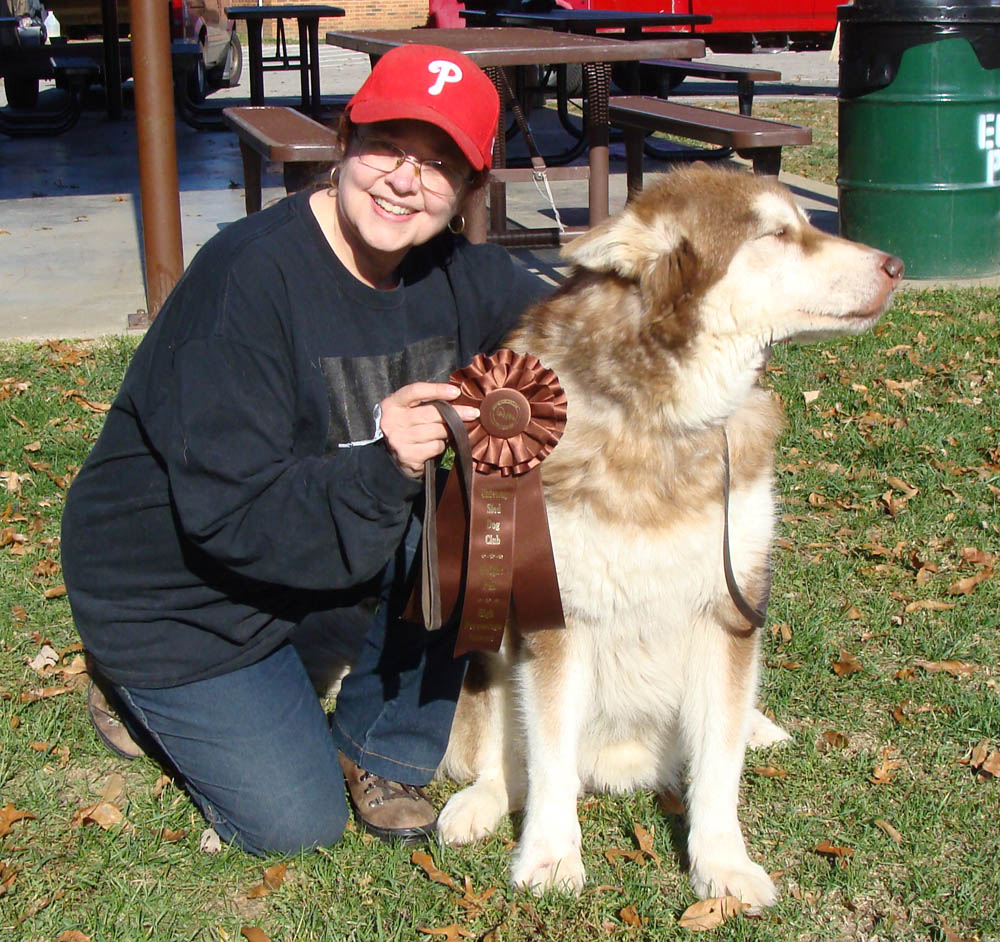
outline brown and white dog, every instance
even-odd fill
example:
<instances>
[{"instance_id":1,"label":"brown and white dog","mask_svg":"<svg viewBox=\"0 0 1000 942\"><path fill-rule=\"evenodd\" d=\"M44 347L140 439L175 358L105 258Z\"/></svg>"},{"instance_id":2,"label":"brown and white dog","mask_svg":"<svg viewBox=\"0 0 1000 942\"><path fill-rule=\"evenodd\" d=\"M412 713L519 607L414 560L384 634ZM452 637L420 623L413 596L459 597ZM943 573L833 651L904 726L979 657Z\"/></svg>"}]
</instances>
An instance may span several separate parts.
<instances>
[{"instance_id":1,"label":"brown and white dog","mask_svg":"<svg viewBox=\"0 0 1000 942\"><path fill-rule=\"evenodd\" d=\"M754 708L759 672L759 633L750 629L727 589L723 568L723 432L731 452L730 543L735 579L752 605L766 601L774 514L772 453L781 424L780 406L757 382L772 343L862 332L879 319L902 275L903 263L882 252L822 233L811 225L786 189L771 179L701 165L659 177L621 213L569 244L564 253L576 268L555 295L531 309L506 346L535 355L557 374L569 400L566 433L541 468L567 630L508 635L502 650L469 673L441 773L474 783L452 797L439 817L439 837L455 845L488 836L508 811L524 807L523 827L512 864L512 883L535 890L581 890L585 880L576 802L581 791L676 790L685 794L691 881L699 896L733 895L754 906L771 905L778 894L766 871L747 856L736 811L745 746L786 737Z\"/></svg>"}]
</instances>

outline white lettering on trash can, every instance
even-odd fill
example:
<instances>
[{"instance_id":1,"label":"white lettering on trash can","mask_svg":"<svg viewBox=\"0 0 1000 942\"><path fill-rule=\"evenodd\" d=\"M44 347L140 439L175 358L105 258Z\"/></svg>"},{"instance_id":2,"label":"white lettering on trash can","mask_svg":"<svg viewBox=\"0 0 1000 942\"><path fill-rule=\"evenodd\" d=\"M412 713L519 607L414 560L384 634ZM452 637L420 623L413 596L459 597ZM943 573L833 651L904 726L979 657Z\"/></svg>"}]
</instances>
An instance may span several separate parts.
<instances>
[{"instance_id":1,"label":"white lettering on trash can","mask_svg":"<svg viewBox=\"0 0 1000 942\"><path fill-rule=\"evenodd\" d=\"M978 148L985 153L986 163L985 177L988 185L997 185L1000 181L1000 113L982 113L978 117L977 140Z\"/></svg>"}]
</instances>

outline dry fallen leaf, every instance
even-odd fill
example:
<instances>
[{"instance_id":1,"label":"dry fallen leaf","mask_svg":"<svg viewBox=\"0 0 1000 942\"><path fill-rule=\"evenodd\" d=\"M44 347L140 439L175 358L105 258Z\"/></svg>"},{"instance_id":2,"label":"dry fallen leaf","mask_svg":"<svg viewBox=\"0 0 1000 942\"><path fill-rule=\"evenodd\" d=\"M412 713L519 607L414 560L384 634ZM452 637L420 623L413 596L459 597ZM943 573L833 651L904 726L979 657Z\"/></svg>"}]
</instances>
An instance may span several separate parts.
<instances>
[{"instance_id":1,"label":"dry fallen leaf","mask_svg":"<svg viewBox=\"0 0 1000 942\"><path fill-rule=\"evenodd\" d=\"M826 749L843 748L847 746L849 741L847 735L842 732L834 730L828 730L823 733L821 739L823 744L825 744Z\"/></svg>"},{"instance_id":2,"label":"dry fallen leaf","mask_svg":"<svg viewBox=\"0 0 1000 942\"><path fill-rule=\"evenodd\" d=\"M924 599L911 602L905 606L904 612L908 614L917 611L925 610L938 611L944 611L956 608L955 603L948 603L930 599Z\"/></svg>"},{"instance_id":3,"label":"dry fallen leaf","mask_svg":"<svg viewBox=\"0 0 1000 942\"><path fill-rule=\"evenodd\" d=\"M982 568L978 573L963 579L957 581L948 587L948 595L967 595L972 593L979 584L991 578L994 574L994 570L991 566Z\"/></svg>"},{"instance_id":4,"label":"dry fallen leaf","mask_svg":"<svg viewBox=\"0 0 1000 942\"><path fill-rule=\"evenodd\" d=\"M41 673L54 666L59 662L59 654L48 644L42 645L35 657L27 661L27 666L36 672Z\"/></svg>"},{"instance_id":5,"label":"dry fallen leaf","mask_svg":"<svg viewBox=\"0 0 1000 942\"><path fill-rule=\"evenodd\" d=\"M630 904L622 908L619 912L619 917L628 925L634 928L641 928L642 924L642 920L634 906Z\"/></svg>"},{"instance_id":6,"label":"dry fallen leaf","mask_svg":"<svg viewBox=\"0 0 1000 942\"><path fill-rule=\"evenodd\" d=\"M864 670L854 655L847 651L842 649L840 653L840 659L832 664L834 672L839 676L844 677L850 676L853 673Z\"/></svg>"},{"instance_id":7,"label":"dry fallen leaf","mask_svg":"<svg viewBox=\"0 0 1000 942\"><path fill-rule=\"evenodd\" d=\"M83 809L78 810L74 815L70 825L76 827L89 824L95 824L104 829L109 829L123 822L123 814L117 806L109 802L103 801Z\"/></svg>"},{"instance_id":8,"label":"dry fallen leaf","mask_svg":"<svg viewBox=\"0 0 1000 942\"><path fill-rule=\"evenodd\" d=\"M874 825L884 832L894 843L899 844L903 842L902 834L897 829L887 822L881 819L875 819Z\"/></svg>"},{"instance_id":9,"label":"dry fallen leaf","mask_svg":"<svg viewBox=\"0 0 1000 942\"><path fill-rule=\"evenodd\" d=\"M637 849L613 848L605 851L605 858L613 865L617 863L618 859L623 857L636 863L642 863L646 856L653 861L658 868L661 864L661 859L652 848L653 836L640 825L636 824L634 828L634 834L638 845Z\"/></svg>"},{"instance_id":10,"label":"dry fallen leaf","mask_svg":"<svg viewBox=\"0 0 1000 942\"><path fill-rule=\"evenodd\" d=\"M652 831L648 831L639 824L635 824L633 830L638 846L639 850L653 861L658 868L661 864L661 860L657 853L653 850L653 843L654 837Z\"/></svg>"},{"instance_id":11,"label":"dry fallen leaf","mask_svg":"<svg viewBox=\"0 0 1000 942\"><path fill-rule=\"evenodd\" d=\"M891 486L904 494L907 498L911 498L915 496L919 493L919 489L907 483L901 479L893 476L887 476L886 480Z\"/></svg>"},{"instance_id":12,"label":"dry fallen leaf","mask_svg":"<svg viewBox=\"0 0 1000 942\"><path fill-rule=\"evenodd\" d=\"M265 897L281 888L287 868L287 864L278 864L264 870L262 883L251 888L247 894L247 899L255 899Z\"/></svg>"},{"instance_id":13,"label":"dry fallen leaf","mask_svg":"<svg viewBox=\"0 0 1000 942\"><path fill-rule=\"evenodd\" d=\"M37 816L29 812L17 810L12 803L9 803L0 810L0 837L3 837L12 831L11 825L21 820L37 819Z\"/></svg>"},{"instance_id":14,"label":"dry fallen leaf","mask_svg":"<svg viewBox=\"0 0 1000 942\"><path fill-rule=\"evenodd\" d=\"M458 900L458 904L464 907L470 914L477 915L484 911L484 905L489 899L496 892L496 888L488 888L479 894L475 893L471 878L467 875L463 879L464 885L464 894L462 898Z\"/></svg>"},{"instance_id":15,"label":"dry fallen leaf","mask_svg":"<svg viewBox=\"0 0 1000 942\"><path fill-rule=\"evenodd\" d=\"M90 942L90 937L77 930L68 930L61 933L57 938L57 942Z\"/></svg>"},{"instance_id":16,"label":"dry fallen leaf","mask_svg":"<svg viewBox=\"0 0 1000 942\"><path fill-rule=\"evenodd\" d=\"M753 773L761 777L776 778L782 778L787 776L787 772L785 770L772 766L753 767Z\"/></svg>"},{"instance_id":17,"label":"dry fallen leaf","mask_svg":"<svg viewBox=\"0 0 1000 942\"><path fill-rule=\"evenodd\" d=\"M961 556L963 560L974 565L981 565L992 566L996 561L997 557L991 554L981 551L975 547L964 547L961 551Z\"/></svg>"},{"instance_id":18,"label":"dry fallen leaf","mask_svg":"<svg viewBox=\"0 0 1000 942\"><path fill-rule=\"evenodd\" d=\"M432 881L446 886L452 889L458 890L459 888L451 876L437 868L429 854L422 851L414 851L411 856L411 862L421 868Z\"/></svg>"},{"instance_id":19,"label":"dry fallen leaf","mask_svg":"<svg viewBox=\"0 0 1000 942\"><path fill-rule=\"evenodd\" d=\"M977 935L971 936L962 936L942 922L941 929L941 933L943 942L979 942L979 938Z\"/></svg>"},{"instance_id":20,"label":"dry fallen leaf","mask_svg":"<svg viewBox=\"0 0 1000 942\"><path fill-rule=\"evenodd\" d=\"M173 843L181 840L187 835L187 830L183 828L177 829L172 829L162 828L159 834L160 840L164 843Z\"/></svg>"},{"instance_id":21,"label":"dry fallen leaf","mask_svg":"<svg viewBox=\"0 0 1000 942\"><path fill-rule=\"evenodd\" d=\"M418 927L418 932L428 935L439 937L445 942L458 942L459 939L466 938L474 938L476 934L454 923L450 925L438 928Z\"/></svg>"},{"instance_id":22,"label":"dry fallen leaf","mask_svg":"<svg viewBox=\"0 0 1000 942\"><path fill-rule=\"evenodd\" d=\"M257 927L245 926L241 928L240 933L248 942L270 942L270 937Z\"/></svg>"},{"instance_id":23,"label":"dry fallen leaf","mask_svg":"<svg viewBox=\"0 0 1000 942\"><path fill-rule=\"evenodd\" d=\"M989 740L982 740L977 746L973 747L967 755L958 761L962 764L968 765L972 771L976 772L979 778L983 779L992 778L1000 778L1000 752L991 750Z\"/></svg>"},{"instance_id":24,"label":"dry fallen leaf","mask_svg":"<svg viewBox=\"0 0 1000 942\"><path fill-rule=\"evenodd\" d=\"M880 762L875 767L872 774L869 779L873 784L880 785L890 784L897 774L902 765L892 754L891 747L883 747Z\"/></svg>"},{"instance_id":25,"label":"dry fallen leaf","mask_svg":"<svg viewBox=\"0 0 1000 942\"><path fill-rule=\"evenodd\" d=\"M750 908L749 904L744 903L735 897L726 896L719 898L711 898L699 901L688 908L678 920L678 926L691 931L708 931L716 929L732 918L741 914Z\"/></svg>"},{"instance_id":26,"label":"dry fallen leaf","mask_svg":"<svg viewBox=\"0 0 1000 942\"><path fill-rule=\"evenodd\" d=\"M825 840L812 849L816 853L829 857L837 862L840 867L846 867L850 858L854 855L854 849L847 847L834 845L830 842Z\"/></svg>"},{"instance_id":27,"label":"dry fallen leaf","mask_svg":"<svg viewBox=\"0 0 1000 942\"><path fill-rule=\"evenodd\" d=\"M919 667L928 672L945 672L959 678L968 678L974 675L976 665L955 660L933 661L935 662L919 659L914 661L915 666Z\"/></svg>"},{"instance_id":28,"label":"dry fallen leaf","mask_svg":"<svg viewBox=\"0 0 1000 942\"><path fill-rule=\"evenodd\" d=\"M17 876L18 871L4 862L0 860L0 896L5 895L13 884Z\"/></svg>"},{"instance_id":29,"label":"dry fallen leaf","mask_svg":"<svg viewBox=\"0 0 1000 942\"><path fill-rule=\"evenodd\" d=\"M63 685L59 685L43 688L37 688L21 692L20 703L28 703L50 698L71 692L73 688Z\"/></svg>"},{"instance_id":30,"label":"dry fallen leaf","mask_svg":"<svg viewBox=\"0 0 1000 942\"><path fill-rule=\"evenodd\" d=\"M890 710L890 714L896 723L901 726L912 725L912 720L904 711L904 706L910 701L906 701L906 703L895 706Z\"/></svg>"}]
</instances>

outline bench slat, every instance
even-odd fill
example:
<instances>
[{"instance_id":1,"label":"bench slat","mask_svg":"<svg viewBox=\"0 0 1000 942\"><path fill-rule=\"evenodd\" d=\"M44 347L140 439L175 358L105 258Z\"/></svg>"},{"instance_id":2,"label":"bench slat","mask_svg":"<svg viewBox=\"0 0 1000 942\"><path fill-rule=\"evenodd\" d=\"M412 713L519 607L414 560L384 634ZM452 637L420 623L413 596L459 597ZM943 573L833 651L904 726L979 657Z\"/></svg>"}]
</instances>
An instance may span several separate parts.
<instances>
[{"instance_id":1,"label":"bench slat","mask_svg":"<svg viewBox=\"0 0 1000 942\"><path fill-rule=\"evenodd\" d=\"M810 128L677 103L647 96L620 96L609 99L608 117L610 125L624 129L629 199L642 189L642 161L646 135L655 130L722 146L720 150L709 152L706 156L728 156L734 149L740 156L752 159L755 174L776 175L780 172L781 148L785 145L811 144L812 136Z\"/></svg>"},{"instance_id":2,"label":"bench slat","mask_svg":"<svg viewBox=\"0 0 1000 942\"><path fill-rule=\"evenodd\" d=\"M621 96L609 99L609 120L611 124L664 132L717 144L730 146L737 150L766 146L805 145L812 142L811 128L777 122L667 101L646 96Z\"/></svg>"},{"instance_id":3,"label":"bench slat","mask_svg":"<svg viewBox=\"0 0 1000 942\"><path fill-rule=\"evenodd\" d=\"M687 75L698 76L726 81L738 81L742 79L754 81L780 81L782 73L774 70L742 67L724 64L707 63L676 59L660 59L656 60L641 60L640 66L668 69L683 72Z\"/></svg>"},{"instance_id":4,"label":"bench slat","mask_svg":"<svg viewBox=\"0 0 1000 942\"><path fill-rule=\"evenodd\" d=\"M270 106L243 106L223 109L223 118L236 132L240 138L269 160L282 163L300 161L332 162L340 156L336 132L303 114L290 108Z\"/></svg>"}]
</instances>

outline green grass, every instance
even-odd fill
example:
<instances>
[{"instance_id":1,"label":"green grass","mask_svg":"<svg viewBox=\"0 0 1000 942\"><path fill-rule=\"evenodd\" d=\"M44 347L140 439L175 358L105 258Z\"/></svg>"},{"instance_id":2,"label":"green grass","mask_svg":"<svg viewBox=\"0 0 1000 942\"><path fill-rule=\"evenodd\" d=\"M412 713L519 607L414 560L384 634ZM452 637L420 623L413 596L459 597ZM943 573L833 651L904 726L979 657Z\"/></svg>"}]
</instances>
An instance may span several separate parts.
<instances>
[{"instance_id":1,"label":"green grass","mask_svg":"<svg viewBox=\"0 0 1000 942\"><path fill-rule=\"evenodd\" d=\"M1000 302L994 290L905 292L874 331L860 338L777 350L765 380L785 402L789 421L778 452L782 522L774 559L774 589L765 640L764 703L795 741L748 757L741 814L751 853L777 876L783 900L762 918L731 920L713 936L724 940L1000 939L1000 781L980 777L960 761L983 739L1000 749L1000 578L985 578L969 595L949 595L949 587L983 568L963 558L964 547L1000 555L997 502L1000 491ZM0 530L25 537L0 549L0 803L35 815L12 824L0 846L0 937L42 941L76 929L90 939L238 940L243 926L257 926L273 940L445 939L418 931L456 925L474 939L673 939L687 937L676 919L694 899L677 859L683 824L660 811L651 795L588 798L580 803L590 888L578 899L516 895L505 884L513 826L481 846L433 851L435 862L459 884L468 875L480 904L429 878L404 849L386 847L351 831L336 848L291 859L282 888L261 899L247 898L270 864L228 849L213 855L198 850L203 823L182 791L155 788L161 773L150 761L124 762L102 750L87 724L83 688L25 703L26 692L73 681L57 672L43 677L27 665L46 640L71 663L75 633L65 597L44 595L59 584L57 537L65 482L88 452L122 373L135 341L118 340L94 345L0 345L0 470L26 476L15 491L0 490ZM605 850L633 847L636 824L653 831L661 862L609 864ZM73 826L74 814L100 800L110 782L126 824ZM968 677L924 670L918 663L954 660L974 665ZM823 840L852 851L845 867L814 851ZM862 670L843 677L832 670L843 649L856 657ZM886 785L871 780L886 751L897 766ZM921 599L951 604L947 609L913 608ZM783 778L754 774L763 765L781 769ZM897 828L902 841L892 841L877 820ZM828 731L843 733L841 745L827 746ZM164 841L163 830L185 831L178 841ZM441 799L452 789L441 783L432 790ZM631 905L642 925L628 923Z\"/></svg>"}]
</instances>

